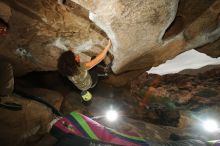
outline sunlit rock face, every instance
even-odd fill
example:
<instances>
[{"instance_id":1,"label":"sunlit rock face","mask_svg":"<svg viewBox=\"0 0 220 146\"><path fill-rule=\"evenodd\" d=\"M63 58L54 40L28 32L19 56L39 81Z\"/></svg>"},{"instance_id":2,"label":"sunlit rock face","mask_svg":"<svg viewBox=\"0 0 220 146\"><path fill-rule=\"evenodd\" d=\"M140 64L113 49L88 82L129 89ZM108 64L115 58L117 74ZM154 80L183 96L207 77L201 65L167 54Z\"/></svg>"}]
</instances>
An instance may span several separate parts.
<instances>
[{"instance_id":1,"label":"sunlit rock face","mask_svg":"<svg viewBox=\"0 0 220 146\"><path fill-rule=\"evenodd\" d=\"M219 38L220 34L219 19L219 7L220 1L216 0L212 1L205 0L201 1L177 0L161 0L157 1L151 0L145 1L139 0L135 1L129 0L108 0L110 1L92 0L88 1L84 0L71 0L90 10L90 19L106 32L113 42L114 47L112 51L115 58L113 66L113 71L116 73L120 73L126 71L147 68L160 64L166 60L174 57L178 54L187 50L198 47L215 40Z\"/></svg>"},{"instance_id":2,"label":"sunlit rock face","mask_svg":"<svg viewBox=\"0 0 220 146\"><path fill-rule=\"evenodd\" d=\"M8 22L10 29L6 36L0 36L0 53L1 57L9 59L13 64L15 68L16 75L24 74L28 72L35 71L41 71L56 70L57 59L62 51L66 50L71 47L76 49L76 52L81 52L87 50L93 50L93 52L100 51L106 42L105 36L102 35L102 31L94 27L94 25L88 18L88 12L75 4L74 3L70 6L59 5L56 0L35 0L31 1L27 0L20 0L16 1L12 0L3 0L1 3L5 5L0 4L0 11L7 6L7 11L12 13L4 13L4 17L6 22Z\"/></svg>"},{"instance_id":3,"label":"sunlit rock face","mask_svg":"<svg viewBox=\"0 0 220 146\"><path fill-rule=\"evenodd\" d=\"M0 7L0 17L9 23L10 29L8 35L0 37L0 56L8 59L14 64L16 75L20 75L33 71L43 71L56 70L57 60L61 52L71 47L76 48L76 52L86 52L82 58L89 61L91 53L94 55L101 51L101 48L105 46L108 38L112 41L113 47L110 51L114 57L112 69L115 74L134 71L132 74L136 74L138 70L143 72L168 60L187 50L194 49L206 53L211 56L216 57L220 55L219 43L220 29L219 15L220 11L220 1L218 0L157 0L110 0L106 1L100 0L68 0L62 5L62 1L52 0L31 0L20 0L16 1L12 0L2 0ZM4 10L4 15L1 14Z\"/></svg>"},{"instance_id":4,"label":"sunlit rock face","mask_svg":"<svg viewBox=\"0 0 220 146\"><path fill-rule=\"evenodd\" d=\"M103 0L96 1L72 0L86 8L90 11L90 19L94 22L107 33L108 37L112 40L113 44L114 63L112 68L114 72L119 73L124 71L131 70L139 69L143 64L148 63L153 61L153 56L150 56L143 58L143 55L154 47L162 44L162 37L164 33L167 28L172 22L174 20L177 9L178 4L178 0L161 0L157 1L151 0L144 1L140 0L135 1L131 0L117 0L101 1Z\"/></svg>"}]
</instances>

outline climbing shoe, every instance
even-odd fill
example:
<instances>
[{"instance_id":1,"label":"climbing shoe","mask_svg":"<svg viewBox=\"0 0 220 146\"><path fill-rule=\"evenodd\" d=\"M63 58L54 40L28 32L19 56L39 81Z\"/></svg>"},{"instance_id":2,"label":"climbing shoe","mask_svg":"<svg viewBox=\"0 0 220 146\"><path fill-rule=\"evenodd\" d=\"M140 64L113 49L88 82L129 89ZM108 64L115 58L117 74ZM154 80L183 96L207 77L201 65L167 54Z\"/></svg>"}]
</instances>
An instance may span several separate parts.
<instances>
[{"instance_id":1,"label":"climbing shoe","mask_svg":"<svg viewBox=\"0 0 220 146\"><path fill-rule=\"evenodd\" d=\"M81 94L82 100L87 102L91 100L92 100L92 94L88 91L82 91Z\"/></svg>"}]
</instances>

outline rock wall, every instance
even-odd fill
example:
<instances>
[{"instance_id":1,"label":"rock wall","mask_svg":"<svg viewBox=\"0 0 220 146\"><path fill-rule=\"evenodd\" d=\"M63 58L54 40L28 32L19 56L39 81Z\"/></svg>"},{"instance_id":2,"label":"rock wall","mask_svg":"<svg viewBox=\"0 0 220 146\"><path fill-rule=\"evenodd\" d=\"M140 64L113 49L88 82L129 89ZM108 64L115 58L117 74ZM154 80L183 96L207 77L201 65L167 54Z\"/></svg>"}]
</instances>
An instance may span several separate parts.
<instances>
[{"instance_id":1,"label":"rock wall","mask_svg":"<svg viewBox=\"0 0 220 146\"><path fill-rule=\"evenodd\" d=\"M210 68L207 72L207 68L203 68L195 70L191 70L183 71L179 74L171 74L162 76L151 74L148 75L144 74L137 79L132 82L131 87L131 91L133 98L139 101L139 105L147 112L142 115L146 116L145 121L156 121L163 122L159 124L167 124L166 121L168 121L169 125L175 123L174 116L175 118L175 112L167 112L171 109L170 111L175 111L176 109L179 113L178 119L176 119L176 123L179 128L194 127L195 129L198 125L198 119L194 119L196 118L191 115L195 115L203 120L204 117L218 119L215 114L218 114L219 107L220 87L219 89L220 81L220 74L220 70L219 66L215 66L215 68ZM210 114L205 114L202 112L208 110ZM165 117L163 114L164 111Z\"/></svg>"},{"instance_id":2,"label":"rock wall","mask_svg":"<svg viewBox=\"0 0 220 146\"><path fill-rule=\"evenodd\" d=\"M144 62L142 60L145 53L153 48L153 47L162 43L161 39L167 28L172 22L174 20L177 9L178 4L178 0L161 0L157 1L151 0L146 1L140 0L135 1L131 0L123 0L97 1L72 0L86 8L90 11L90 19L94 22L107 33L113 43L113 49L112 51L114 55L113 71L116 73L124 72L123 71L139 69L142 64L143 63L147 63L151 61L152 57L145 58ZM136 62L137 58L140 61Z\"/></svg>"},{"instance_id":3,"label":"rock wall","mask_svg":"<svg viewBox=\"0 0 220 146\"><path fill-rule=\"evenodd\" d=\"M4 0L0 3L4 3L10 11L12 13L6 17L9 19L5 20L9 23L10 29L6 36L0 36L0 56L9 59L14 64L16 75L24 74L28 72L35 71L45 71L56 70L57 59L62 51L66 50L71 47L76 49L76 52L81 52L89 50L93 50L93 54L98 52L102 49L98 46L104 46L106 42L106 39L102 31L95 28L93 23L86 18L86 13L87 11L81 8L81 10L76 4L69 7L63 5L59 5L56 0L36 0L32 1L26 0L20 0L16 1L12 0ZM0 4L0 10L2 7Z\"/></svg>"},{"instance_id":4,"label":"rock wall","mask_svg":"<svg viewBox=\"0 0 220 146\"><path fill-rule=\"evenodd\" d=\"M20 75L33 71L43 71L56 70L57 59L62 51L66 50L71 47L76 48L76 52L87 52L81 55L85 62L90 59L89 55L98 53L105 44L108 36L112 41L113 47L110 51L114 57L112 69L114 73L118 74L128 72L121 77L142 72L143 72L166 61L187 50L194 49L214 57L218 57L220 53L219 45L220 27L219 19L220 9L220 0L159 0L158 1L152 0L110 0L106 1L100 0L71 0L63 1L49 0L45 1L41 0L35 0L31 1L27 0L2 0L0 7L1 11L0 16L8 22L10 27L9 35L0 37L0 56L12 61L15 66L16 75ZM4 8L4 15L1 13Z\"/></svg>"},{"instance_id":5,"label":"rock wall","mask_svg":"<svg viewBox=\"0 0 220 146\"><path fill-rule=\"evenodd\" d=\"M135 1L129 0L108 0L110 1L92 0L88 1L84 0L71 0L90 10L90 19L93 21L106 32L113 42L114 47L112 51L114 55L114 63L112 68L115 73L120 73L133 70L148 68L160 64L166 60L174 57L180 53L190 49L196 48L210 42L217 40L220 35L219 17L220 3L218 0L210 1L206 0L198 1L181 0L180 3L178 0L161 0L157 1L151 0L146 1L140 0ZM178 8L178 1L180 6Z\"/></svg>"}]
</instances>

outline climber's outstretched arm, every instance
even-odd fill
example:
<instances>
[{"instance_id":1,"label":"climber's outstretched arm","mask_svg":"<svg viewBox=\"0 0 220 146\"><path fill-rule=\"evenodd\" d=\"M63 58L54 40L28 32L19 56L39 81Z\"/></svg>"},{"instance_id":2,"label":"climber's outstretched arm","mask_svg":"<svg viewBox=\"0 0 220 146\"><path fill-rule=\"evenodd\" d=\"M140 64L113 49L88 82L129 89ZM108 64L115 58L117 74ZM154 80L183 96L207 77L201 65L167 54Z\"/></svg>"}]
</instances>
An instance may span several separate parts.
<instances>
[{"instance_id":1,"label":"climber's outstretched arm","mask_svg":"<svg viewBox=\"0 0 220 146\"><path fill-rule=\"evenodd\" d=\"M88 70L92 68L102 61L105 57L108 51L111 47L111 41L109 40L108 44L103 51L92 60L84 64L86 69Z\"/></svg>"}]
</instances>

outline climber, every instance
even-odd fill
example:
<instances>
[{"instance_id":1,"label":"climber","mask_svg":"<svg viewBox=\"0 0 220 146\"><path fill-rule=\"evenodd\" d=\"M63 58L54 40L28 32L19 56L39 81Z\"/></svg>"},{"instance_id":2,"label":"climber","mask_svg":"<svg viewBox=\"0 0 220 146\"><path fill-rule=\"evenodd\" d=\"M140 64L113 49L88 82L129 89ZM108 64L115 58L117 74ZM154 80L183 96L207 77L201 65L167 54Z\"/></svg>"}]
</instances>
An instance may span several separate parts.
<instances>
[{"instance_id":1,"label":"climber","mask_svg":"<svg viewBox=\"0 0 220 146\"><path fill-rule=\"evenodd\" d=\"M92 94L87 90L91 88L92 88L96 85L97 81L97 75L95 75L95 72L91 73L87 72L94 67L102 61L105 57L108 51L111 47L111 41L109 40L108 44L102 52L93 59L90 61L85 63L81 63L80 60L79 55L75 55L75 53L71 50L67 51L62 53L58 60L58 70L62 75L66 77L80 90L81 90L81 94L83 101L87 102L91 101L92 97Z\"/></svg>"},{"instance_id":2,"label":"climber","mask_svg":"<svg viewBox=\"0 0 220 146\"><path fill-rule=\"evenodd\" d=\"M5 21L0 18L0 36L3 35L7 34L8 29L8 25Z\"/></svg>"},{"instance_id":3,"label":"climber","mask_svg":"<svg viewBox=\"0 0 220 146\"><path fill-rule=\"evenodd\" d=\"M88 117L79 113L75 112L71 112L70 114L64 117L61 117L56 119L51 122L51 127L50 132L53 136L57 138L58 140L57 144L54 146L66 146L77 145L75 144L82 146L113 146L117 145L126 146L208 146L215 143L220 142L218 141L209 141L207 142L202 140L194 139L190 139L174 141L164 142L163 143L155 142L145 139L137 133L133 132L124 132L126 131L121 132L108 128L100 124Z\"/></svg>"}]
</instances>

